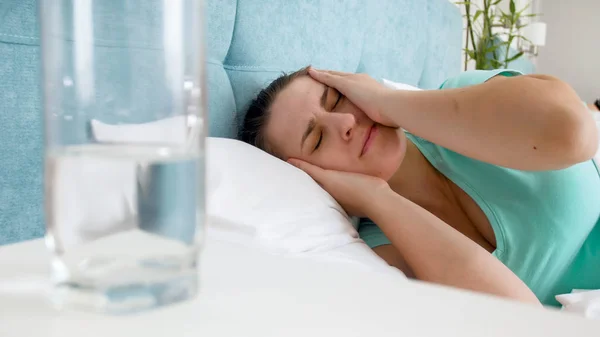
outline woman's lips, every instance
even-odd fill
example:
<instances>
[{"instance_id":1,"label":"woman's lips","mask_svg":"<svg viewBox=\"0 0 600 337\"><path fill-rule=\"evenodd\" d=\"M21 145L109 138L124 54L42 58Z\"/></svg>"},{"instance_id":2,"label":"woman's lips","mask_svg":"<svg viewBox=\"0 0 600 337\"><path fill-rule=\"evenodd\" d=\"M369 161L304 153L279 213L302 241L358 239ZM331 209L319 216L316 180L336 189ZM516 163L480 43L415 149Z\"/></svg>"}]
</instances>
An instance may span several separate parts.
<instances>
[{"instance_id":1,"label":"woman's lips","mask_svg":"<svg viewBox=\"0 0 600 337\"><path fill-rule=\"evenodd\" d=\"M368 131L360 156L364 155L369 149L374 140L376 135L378 131L377 124L373 124L373 125Z\"/></svg>"}]
</instances>

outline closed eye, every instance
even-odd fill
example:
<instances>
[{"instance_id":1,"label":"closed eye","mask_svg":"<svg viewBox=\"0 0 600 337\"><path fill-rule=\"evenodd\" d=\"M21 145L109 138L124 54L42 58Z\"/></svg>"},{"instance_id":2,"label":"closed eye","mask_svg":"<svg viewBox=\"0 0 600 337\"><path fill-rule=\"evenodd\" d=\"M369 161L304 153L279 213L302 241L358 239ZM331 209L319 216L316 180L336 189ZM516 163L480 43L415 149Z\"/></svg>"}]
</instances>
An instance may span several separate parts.
<instances>
[{"instance_id":1,"label":"closed eye","mask_svg":"<svg viewBox=\"0 0 600 337\"><path fill-rule=\"evenodd\" d=\"M341 100L342 100L343 96L342 94L338 92L338 97L332 108L333 111L336 107L337 107Z\"/></svg>"},{"instance_id":2,"label":"closed eye","mask_svg":"<svg viewBox=\"0 0 600 337\"><path fill-rule=\"evenodd\" d=\"M315 146L313 151L316 151L319 147L322 141L323 137L323 133L324 132L320 131L319 137L317 142Z\"/></svg>"},{"instance_id":3,"label":"closed eye","mask_svg":"<svg viewBox=\"0 0 600 337\"><path fill-rule=\"evenodd\" d=\"M336 109L336 108L342 100L344 96L340 93L337 91L336 91L338 94L337 100L335 102L332 108L331 109L332 111ZM320 131L319 137L317 142L315 146L313 151L315 151L318 149L322 142L323 138L323 131Z\"/></svg>"}]
</instances>

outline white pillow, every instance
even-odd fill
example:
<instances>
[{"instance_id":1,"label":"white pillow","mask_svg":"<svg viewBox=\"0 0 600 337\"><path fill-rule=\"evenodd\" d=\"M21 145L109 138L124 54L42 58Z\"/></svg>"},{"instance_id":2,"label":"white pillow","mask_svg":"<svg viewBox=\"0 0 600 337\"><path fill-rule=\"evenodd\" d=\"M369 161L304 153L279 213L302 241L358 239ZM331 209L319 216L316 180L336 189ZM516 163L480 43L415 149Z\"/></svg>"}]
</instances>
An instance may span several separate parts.
<instances>
[{"instance_id":1,"label":"white pillow","mask_svg":"<svg viewBox=\"0 0 600 337\"><path fill-rule=\"evenodd\" d=\"M131 124L111 125L95 120L90 121L95 140L102 143L106 142L117 143L121 142L128 143L134 142L143 143L158 143L163 141L169 143L179 143L184 141L185 136L178 124L182 127L185 125L181 116L140 124Z\"/></svg>"},{"instance_id":2,"label":"white pillow","mask_svg":"<svg viewBox=\"0 0 600 337\"><path fill-rule=\"evenodd\" d=\"M146 123L136 124L121 124L117 125L107 124L97 120L91 120L91 127L94 138L99 142L106 143L134 143L157 144L168 144L179 145L189 141L193 137L188 137L188 133L202 128L190 128L193 123L202 122L194 116L175 116Z\"/></svg>"},{"instance_id":3,"label":"white pillow","mask_svg":"<svg viewBox=\"0 0 600 337\"><path fill-rule=\"evenodd\" d=\"M358 240L358 235L346 214L337 202L304 172L252 146L236 140L220 138L209 138L207 168L209 190L208 197L208 215L237 225L234 231L239 231L241 225L247 232L254 232L254 237L262 245L281 252L299 252L329 250Z\"/></svg>"},{"instance_id":4,"label":"white pillow","mask_svg":"<svg viewBox=\"0 0 600 337\"><path fill-rule=\"evenodd\" d=\"M209 223L218 224L220 232L229 232L229 237L236 236L243 240L252 240L272 252L291 253L328 250L358 241L358 235L350 220L339 204L304 172L252 146L236 140L221 138L208 138L207 143L207 217L217 220ZM135 142L178 143L183 142L181 128L186 122L182 115L145 124L109 125L96 120L92 121L92 131L97 142Z\"/></svg>"},{"instance_id":5,"label":"white pillow","mask_svg":"<svg viewBox=\"0 0 600 337\"><path fill-rule=\"evenodd\" d=\"M423 89L406 84L392 81L386 79L383 79L383 85L389 88L395 89L398 90L404 90L419 91Z\"/></svg>"}]
</instances>

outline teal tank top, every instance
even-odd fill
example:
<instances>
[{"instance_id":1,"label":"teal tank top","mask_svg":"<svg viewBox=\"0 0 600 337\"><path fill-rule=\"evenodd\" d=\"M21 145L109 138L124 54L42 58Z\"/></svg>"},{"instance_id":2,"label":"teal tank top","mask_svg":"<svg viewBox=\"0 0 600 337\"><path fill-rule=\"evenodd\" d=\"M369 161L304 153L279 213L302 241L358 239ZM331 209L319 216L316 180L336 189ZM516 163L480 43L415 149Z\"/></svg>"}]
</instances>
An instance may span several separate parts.
<instances>
[{"instance_id":1,"label":"teal tank top","mask_svg":"<svg viewBox=\"0 0 600 337\"><path fill-rule=\"evenodd\" d=\"M480 207L486 215L495 233L497 247L493 254L527 284L544 305L559 305L554 296L558 294L569 293L574 289L600 289L600 169L594 161L585 162L563 170L533 172L510 169L482 162L462 155L410 134L406 135L437 170L466 192ZM512 76L520 74L514 71L498 70L467 72L445 82L440 89L463 87L484 82L496 75ZM391 243L369 219L362 219L358 229L361 237L371 248Z\"/></svg>"}]
</instances>

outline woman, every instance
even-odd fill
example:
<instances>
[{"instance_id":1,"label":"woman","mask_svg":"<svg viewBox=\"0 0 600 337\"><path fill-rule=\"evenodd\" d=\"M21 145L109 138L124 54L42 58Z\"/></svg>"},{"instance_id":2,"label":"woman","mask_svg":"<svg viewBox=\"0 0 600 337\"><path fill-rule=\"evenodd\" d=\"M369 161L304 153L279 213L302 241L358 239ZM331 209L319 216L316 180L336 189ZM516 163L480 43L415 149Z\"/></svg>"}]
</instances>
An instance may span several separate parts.
<instances>
[{"instance_id":1,"label":"woman","mask_svg":"<svg viewBox=\"0 0 600 337\"><path fill-rule=\"evenodd\" d=\"M541 75L524 75L508 70L468 72L447 80L438 91L397 91L388 89L365 74L351 74L307 68L275 80L250 105L240 134L241 138L304 170L328 191L350 214L363 217L359 229L360 236L382 258L408 275L423 280L488 293L528 302L556 305L554 295L578 289L600 288L600 174L592 159L598 147L598 132L590 112L568 85L553 77Z\"/></svg>"}]
</instances>

